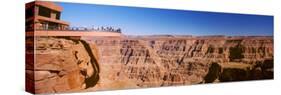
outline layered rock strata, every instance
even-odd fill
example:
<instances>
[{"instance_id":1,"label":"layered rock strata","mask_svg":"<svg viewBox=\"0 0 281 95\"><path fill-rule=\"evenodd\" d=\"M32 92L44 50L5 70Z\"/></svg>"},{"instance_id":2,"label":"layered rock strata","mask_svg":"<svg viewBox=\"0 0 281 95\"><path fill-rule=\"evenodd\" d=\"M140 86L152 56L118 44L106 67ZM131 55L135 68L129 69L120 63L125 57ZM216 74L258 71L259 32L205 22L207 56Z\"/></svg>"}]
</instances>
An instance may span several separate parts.
<instances>
[{"instance_id":1,"label":"layered rock strata","mask_svg":"<svg viewBox=\"0 0 281 95\"><path fill-rule=\"evenodd\" d=\"M183 85L205 83L220 82L249 80L266 79L273 79L273 41L272 37L134 37L112 38L87 38L83 38L90 43L96 44L98 47L100 59L101 75L100 86L92 88L96 90L129 88L152 87L178 85Z\"/></svg>"},{"instance_id":2,"label":"layered rock strata","mask_svg":"<svg viewBox=\"0 0 281 95\"><path fill-rule=\"evenodd\" d=\"M34 82L34 93L50 93L61 92L80 91L80 90L95 86L95 85L99 79L99 74L98 76L99 69L97 57L98 56L98 52L94 44L88 45L85 41L81 40L76 40L65 37L60 38L58 37L35 37L34 40L34 47L35 51L28 54L34 56L34 60L28 60L26 70L27 79L30 83Z\"/></svg>"},{"instance_id":3,"label":"layered rock strata","mask_svg":"<svg viewBox=\"0 0 281 95\"><path fill-rule=\"evenodd\" d=\"M268 79L273 79L273 60L273 41L272 37L209 37L211 36L201 37L167 36L161 37L147 36L131 37L81 37L81 39L74 39L70 37L45 37L27 38L27 45L27 52L26 56L33 60L27 60L26 71L27 79L27 83L35 83L26 86L34 89L35 93L69 92L74 91L89 91L134 88L153 87L210 83L237 81Z\"/></svg>"}]
</instances>

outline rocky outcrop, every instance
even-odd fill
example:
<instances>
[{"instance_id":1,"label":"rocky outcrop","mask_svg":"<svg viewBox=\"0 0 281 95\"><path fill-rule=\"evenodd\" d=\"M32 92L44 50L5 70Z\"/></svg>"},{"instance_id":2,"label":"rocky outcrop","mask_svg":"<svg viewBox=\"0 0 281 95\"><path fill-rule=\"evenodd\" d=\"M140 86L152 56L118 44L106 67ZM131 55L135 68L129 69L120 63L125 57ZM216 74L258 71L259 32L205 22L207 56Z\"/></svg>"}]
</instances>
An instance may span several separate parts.
<instances>
[{"instance_id":1,"label":"rocky outcrop","mask_svg":"<svg viewBox=\"0 0 281 95\"><path fill-rule=\"evenodd\" d=\"M97 44L100 56L100 63L101 73L100 86L91 88L95 90L106 89L121 89L118 87L109 85L115 85L115 81L121 82L125 81L131 85L123 84L117 84L124 88L153 87L175 85L180 85L204 83L219 82L248 80L265 79L273 79L273 42L272 37L172 37L134 37L112 38L84 38L90 43Z\"/></svg>"},{"instance_id":2,"label":"rocky outcrop","mask_svg":"<svg viewBox=\"0 0 281 95\"><path fill-rule=\"evenodd\" d=\"M34 44L35 48L31 45L27 45L27 56L35 61L31 60L27 60L26 71L27 79L27 83L33 83L35 87L31 84L26 85L30 88L34 88L35 93L67 92L72 91L85 91L106 90L132 88L155 87L177 85L184 85L206 83L224 82L250 80L269 79L273 79L273 41L272 37L205 37L180 36L178 37L172 36L157 37L151 36L145 36L133 37L129 36L127 37L81 37L81 39L77 39L62 37L39 37L27 39L27 44ZM32 52L34 48L36 51Z\"/></svg>"},{"instance_id":3,"label":"rocky outcrop","mask_svg":"<svg viewBox=\"0 0 281 95\"><path fill-rule=\"evenodd\" d=\"M230 63L226 64L212 63L210 67L209 68L208 74L204 77L203 83L223 82L241 81L248 80L269 79L273 79L273 60L264 60L262 63L254 64L255 65L236 63Z\"/></svg>"},{"instance_id":4,"label":"rocky outcrop","mask_svg":"<svg viewBox=\"0 0 281 95\"><path fill-rule=\"evenodd\" d=\"M34 83L34 93L49 93L60 92L79 91L91 87L95 86L99 78L99 71L97 58L98 54L94 46L94 44L89 45L85 41L81 40L76 40L68 38L50 37L36 37L34 40L35 45L34 46L35 50L33 54L34 54L34 62L33 66L26 68L27 76L30 78L26 79Z\"/></svg>"}]
</instances>

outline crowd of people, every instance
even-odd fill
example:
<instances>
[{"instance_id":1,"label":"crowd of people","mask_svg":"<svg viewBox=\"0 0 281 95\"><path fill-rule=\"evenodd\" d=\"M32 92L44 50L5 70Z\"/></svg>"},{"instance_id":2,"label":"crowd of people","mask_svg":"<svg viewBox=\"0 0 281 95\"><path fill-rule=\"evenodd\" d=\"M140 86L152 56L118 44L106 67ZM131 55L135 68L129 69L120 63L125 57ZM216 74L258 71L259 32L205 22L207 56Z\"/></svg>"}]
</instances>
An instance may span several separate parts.
<instances>
[{"instance_id":1,"label":"crowd of people","mask_svg":"<svg viewBox=\"0 0 281 95\"><path fill-rule=\"evenodd\" d=\"M72 27L68 28L69 30L78 31L94 31L109 32L116 32L121 33L121 29L119 28L107 27L101 26L103 27L93 27L89 28L85 27Z\"/></svg>"}]
</instances>

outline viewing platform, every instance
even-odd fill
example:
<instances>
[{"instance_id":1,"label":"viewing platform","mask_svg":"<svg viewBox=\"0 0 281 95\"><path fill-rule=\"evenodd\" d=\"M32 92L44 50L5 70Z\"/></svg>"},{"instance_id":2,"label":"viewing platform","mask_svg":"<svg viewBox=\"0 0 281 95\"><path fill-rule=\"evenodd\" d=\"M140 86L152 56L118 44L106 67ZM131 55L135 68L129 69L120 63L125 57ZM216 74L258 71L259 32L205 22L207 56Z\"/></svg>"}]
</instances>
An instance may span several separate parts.
<instances>
[{"instance_id":1,"label":"viewing platform","mask_svg":"<svg viewBox=\"0 0 281 95\"><path fill-rule=\"evenodd\" d=\"M32 30L26 30L26 36L86 36L84 37L91 36L121 36L121 28L115 29L111 27L92 28L78 27L69 27L64 29L60 29L52 27L49 26L48 28L40 27L38 27Z\"/></svg>"},{"instance_id":2,"label":"viewing platform","mask_svg":"<svg viewBox=\"0 0 281 95\"><path fill-rule=\"evenodd\" d=\"M61 13L63 9L62 7L52 2L38 1L34 2L33 2L26 4L26 31L26 36L72 36L79 37L86 36L84 37L91 36L121 36L121 29L119 28L114 28L110 26L104 27L106 26L98 27L93 27L89 28L83 27L70 27L70 23L66 21L61 20Z\"/></svg>"},{"instance_id":3,"label":"viewing platform","mask_svg":"<svg viewBox=\"0 0 281 95\"><path fill-rule=\"evenodd\" d=\"M26 36L86 36L84 37L89 36L121 36L121 33L117 32L109 32L93 31L71 31L67 30L69 31L52 30L53 31L45 30L37 30L39 31L34 31L26 32Z\"/></svg>"}]
</instances>

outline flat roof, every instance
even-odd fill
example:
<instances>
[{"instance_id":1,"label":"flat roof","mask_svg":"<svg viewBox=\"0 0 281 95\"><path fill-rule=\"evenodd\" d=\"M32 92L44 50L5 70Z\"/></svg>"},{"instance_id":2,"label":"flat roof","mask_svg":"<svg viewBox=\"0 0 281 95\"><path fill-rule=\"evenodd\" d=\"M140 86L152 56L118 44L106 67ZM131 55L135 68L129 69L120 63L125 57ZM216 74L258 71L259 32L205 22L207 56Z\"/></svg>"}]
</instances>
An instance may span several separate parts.
<instances>
[{"instance_id":1,"label":"flat roof","mask_svg":"<svg viewBox=\"0 0 281 95\"><path fill-rule=\"evenodd\" d=\"M52 2L48 1L34 1L36 6L37 5L38 5L46 7L51 9L57 11L61 12L63 9L62 7Z\"/></svg>"},{"instance_id":2,"label":"flat roof","mask_svg":"<svg viewBox=\"0 0 281 95\"><path fill-rule=\"evenodd\" d=\"M54 19L45 17L38 15L39 16L35 16L35 19L48 21L57 23L67 25L71 24L70 23L65 21Z\"/></svg>"}]
</instances>

